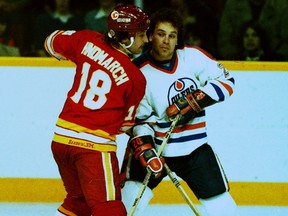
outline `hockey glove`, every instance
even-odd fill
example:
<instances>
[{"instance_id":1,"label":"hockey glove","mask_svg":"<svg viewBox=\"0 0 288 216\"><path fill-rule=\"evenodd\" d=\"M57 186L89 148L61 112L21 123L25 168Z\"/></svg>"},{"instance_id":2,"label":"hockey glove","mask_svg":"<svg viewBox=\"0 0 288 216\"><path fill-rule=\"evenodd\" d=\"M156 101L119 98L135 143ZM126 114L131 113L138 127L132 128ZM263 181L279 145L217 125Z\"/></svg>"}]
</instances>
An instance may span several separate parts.
<instances>
[{"instance_id":1,"label":"hockey glove","mask_svg":"<svg viewBox=\"0 0 288 216\"><path fill-rule=\"evenodd\" d=\"M141 165L151 171L154 178L158 178L161 174L161 172L163 168L164 159L159 157L158 157L157 153L153 147L154 145L154 141L152 136L148 135L143 135L145 136L140 136L132 138L129 142L129 144L133 150L133 154L136 159L140 161Z\"/></svg>"},{"instance_id":2,"label":"hockey glove","mask_svg":"<svg viewBox=\"0 0 288 216\"><path fill-rule=\"evenodd\" d=\"M216 101L202 91L198 89L192 93L178 99L175 103L171 105L166 109L166 113L168 117L172 117L176 116L179 112L182 114L182 118L180 119L179 124L185 124L195 117L197 113L201 112L204 108L213 104L217 102Z\"/></svg>"}]
</instances>

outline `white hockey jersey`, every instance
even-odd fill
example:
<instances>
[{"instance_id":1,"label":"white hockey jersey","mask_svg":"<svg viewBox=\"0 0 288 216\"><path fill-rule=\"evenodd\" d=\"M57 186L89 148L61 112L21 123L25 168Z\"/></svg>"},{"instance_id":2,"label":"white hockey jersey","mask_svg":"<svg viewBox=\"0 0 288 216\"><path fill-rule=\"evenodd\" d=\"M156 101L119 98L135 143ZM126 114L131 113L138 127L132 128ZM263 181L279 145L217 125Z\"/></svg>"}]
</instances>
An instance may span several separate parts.
<instances>
[{"instance_id":1,"label":"white hockey jersey","mask_svg":"<svg viewBox=\"0 0 288 216\"><path fill-rule=\"evenodd\" d=\"M134 59L134 63L140 68L146 78L147 83L145 95L141 102L136 114L137 124L133 130L133 135L136 136L149 134L155 137L156 149L161 144L166 132L169 128L171 123L166 114L167 107L173 103L179 98L192 92L199 88L217 102L222 102L233 94L234 88L234 79L226 69L202 50L193 46L186 46L183 48L177 49L171 61L167 62L155 62L147 51L140 56ZM196 117L184 126L180 126L176 127L162 155L166 157L170 157L187 155L200 146L207 142L206 124L205 117L205 108Z\"/></svg>"}]
</instances>

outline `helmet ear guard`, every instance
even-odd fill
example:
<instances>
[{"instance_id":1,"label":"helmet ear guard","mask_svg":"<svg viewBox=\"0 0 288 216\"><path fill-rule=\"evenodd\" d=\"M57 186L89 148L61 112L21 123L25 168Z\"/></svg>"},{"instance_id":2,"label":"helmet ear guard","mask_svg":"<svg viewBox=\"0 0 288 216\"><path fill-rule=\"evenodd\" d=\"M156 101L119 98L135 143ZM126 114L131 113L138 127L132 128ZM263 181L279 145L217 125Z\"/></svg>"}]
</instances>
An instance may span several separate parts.
<instances>
[{"instance_id":1,"label":"helmet ear guard","mask_svg":"<svg viewBox=\"0 0 288 216\"><path fill-rule=\"evenodd\" d=\"M130 43L127 45L126 45L122 43L119 44L125 49L128 49L129 48L133 45L134 41L134 37L130 37Z\"/></svg>"},{"instance_id":2,"label":"helmet ear guard","mask_svg":"<svg viewBox=\"0 0 288 216\"><path fill-rule=\"evenodd\" d=\"M122 5L124 4L117 6L110 14L108 18L108 35L110 38L114 38L118 39L118 34L122 32L127 32L130 39L130 41L133 36L133 42L137 32L139 32L144 31L148 29L150 24L150 21L147 14L140 8L138 6L132 5ZM131 46L134 43L132 42L133 43L129 45Z\"/></svg>"}]
</instances>

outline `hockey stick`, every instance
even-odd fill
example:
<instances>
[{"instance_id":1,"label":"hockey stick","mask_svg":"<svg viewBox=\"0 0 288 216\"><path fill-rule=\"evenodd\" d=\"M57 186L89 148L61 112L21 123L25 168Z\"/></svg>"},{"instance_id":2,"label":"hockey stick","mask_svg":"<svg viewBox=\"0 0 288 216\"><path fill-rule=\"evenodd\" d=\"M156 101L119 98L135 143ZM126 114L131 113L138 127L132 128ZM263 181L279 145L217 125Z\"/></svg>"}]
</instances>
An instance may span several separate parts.
<instances>
[{"instance_id":1,"label":"hockey stick","mask_svg":"<svg viewBox=\"0 0 288 216\"><path fill-rule=\"evenodd\" d=\"M200 212L197 209L185 191L178 180L174 175L166 163L165 162L164 167L168 175L173 183L179 191L184 198L186 202L187 202L189 206L195 214L197 216L201 216Z\"/></svg>"},{"instance_id":2,"label":"hockey stick","mask_svg":"<svg viewBox=\"0 0 288 216\"><path fill-rule=\"evenodd\" d=\"M152 175L152 171L150 170L148 170L146 175L142 183L141 188L140 188L132 206L127 216L133 216L139 203L148 184L151 176ZM180 114L178 114L173 120L171 125L164 138L157 152L158 155L161 155L168 142L173 131L176 126L177 122L178 122L182 115Z\"/></svg>"}]
</instances>

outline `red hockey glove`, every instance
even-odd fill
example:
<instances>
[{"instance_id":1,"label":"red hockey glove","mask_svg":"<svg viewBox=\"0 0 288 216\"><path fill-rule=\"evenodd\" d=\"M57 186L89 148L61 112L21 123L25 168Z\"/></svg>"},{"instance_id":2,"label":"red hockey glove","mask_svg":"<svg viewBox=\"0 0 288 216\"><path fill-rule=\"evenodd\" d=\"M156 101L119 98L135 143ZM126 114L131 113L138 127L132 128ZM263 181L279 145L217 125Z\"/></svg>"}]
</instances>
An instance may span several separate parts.
<instances>
[{"instance_id":1,"label":"red hockey glove","mask_svg":"<svg viewBox=\"0 0 288 216\"><path fill-rule=\"evenodd\" d=\"M159 177L163 168L164 159L161 160L157 153L153 147L154 145L154 141L152 136L148 135L144 135L144 136L135 137L130 140L129 143L130 144L132 149L133 149L133 154L136 159L140 160L141 165L151 171L152 171L152 176L155 178Z\"/></svg>"},{"instance_id":2,"label":"red hockey glove","mask_svg":"<svg viewBox=\"0 0 288 216\"><path fill-rule=\"evenodd\" d=\"M202 91L198 89L192 93L178 99L175 103L171 105L166 109L166 113L168 117L172 117L176 116L179 112L183 115L182 116L179 122L179 124L187 123L189 121L195 117L197 113L198 113L204 109L202 108L204 108L213 104L217 102L211 98L211 97L207 95Z\"/></svg>"}]
</instances>

